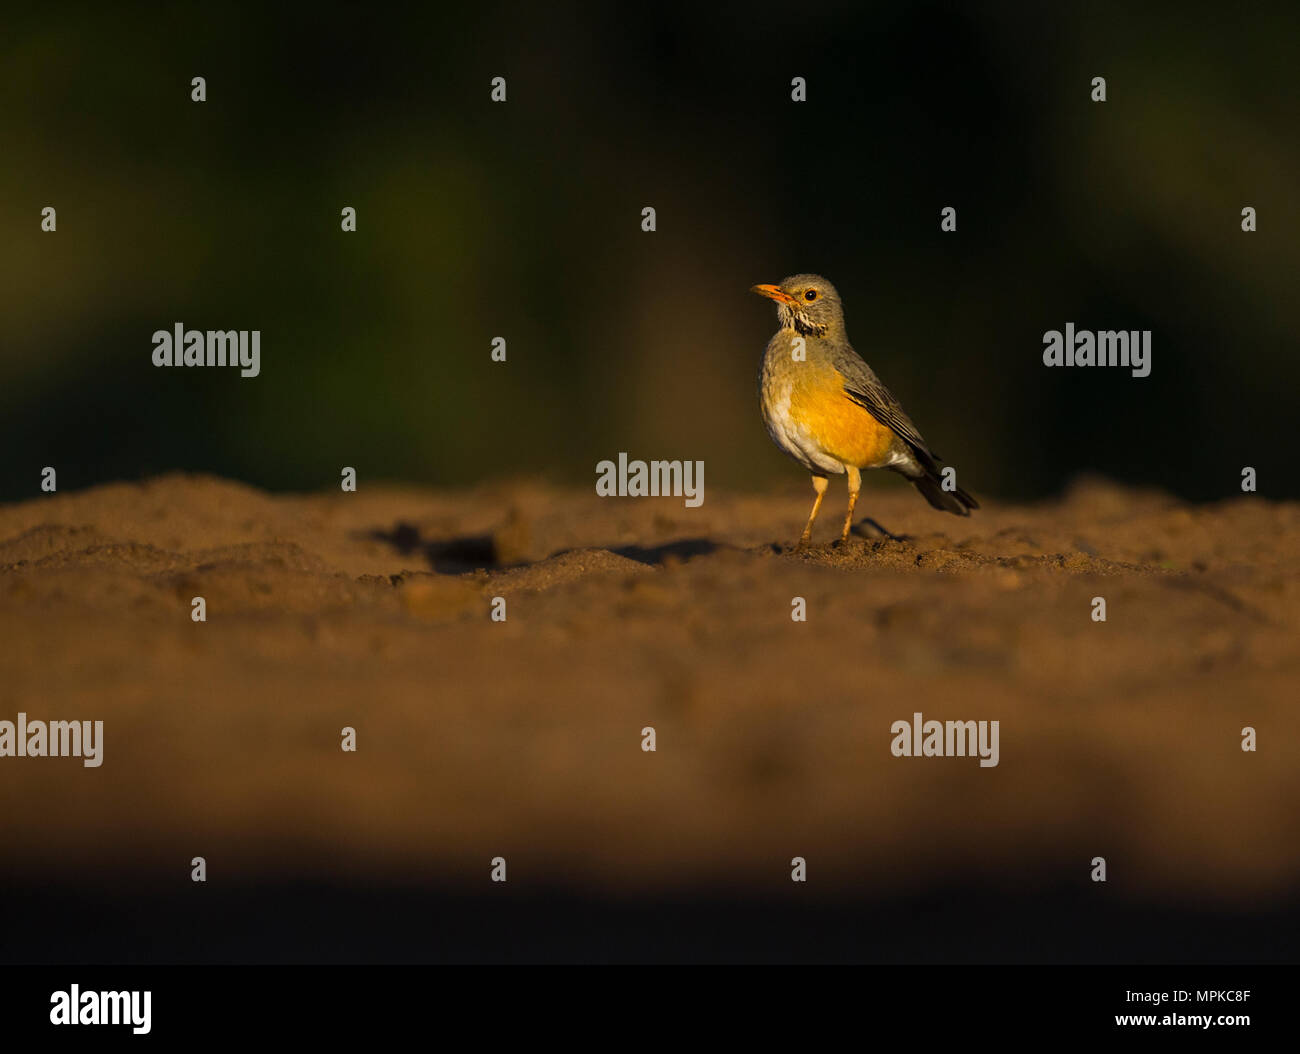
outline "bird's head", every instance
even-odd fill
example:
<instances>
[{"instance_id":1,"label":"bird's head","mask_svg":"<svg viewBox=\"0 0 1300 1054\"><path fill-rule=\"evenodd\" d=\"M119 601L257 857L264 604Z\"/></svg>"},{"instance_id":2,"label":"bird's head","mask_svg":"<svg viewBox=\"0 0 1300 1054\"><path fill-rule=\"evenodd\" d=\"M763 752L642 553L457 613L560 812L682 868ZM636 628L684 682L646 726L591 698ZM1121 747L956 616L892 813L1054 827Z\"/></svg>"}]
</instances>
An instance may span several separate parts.
<instances>
[{"instance_id":1,"label":"bird's head","mask_svg":"<svg viewBox=\"0 0 1300 1054\"><path fill-rule=\"evenodd\" d=\"M833 285L823 277L813 274L801 274L785 278L777 285L762 284L751 287L751 291L776 302L781 327L794 329L805 336L823 336L843 332L843 319L841 301Z\"/></svg>"}]
</instances>

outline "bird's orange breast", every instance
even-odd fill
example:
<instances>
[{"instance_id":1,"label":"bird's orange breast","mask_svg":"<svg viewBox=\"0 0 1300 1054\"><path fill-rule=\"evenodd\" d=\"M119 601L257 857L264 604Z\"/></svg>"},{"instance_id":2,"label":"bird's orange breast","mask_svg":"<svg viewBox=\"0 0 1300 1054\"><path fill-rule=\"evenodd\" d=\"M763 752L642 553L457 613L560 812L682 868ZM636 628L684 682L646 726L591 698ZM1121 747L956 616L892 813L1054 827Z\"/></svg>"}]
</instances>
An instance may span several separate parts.
<instances>
[{"instance_id":1,"label":"bird's orange breast","mask_svg":"<svg viewBox=\"0 0 1300 1054\"><path fill-rule=\"evenodd\" d=\"M791 393L790 416L799 422L809 435L825 453L847 465L863 468L878 467L888 463L898 441L895 433L847 396L844 391L844 378L836 369L811 371L793 386Z\"/></svg>"}]
</instances>

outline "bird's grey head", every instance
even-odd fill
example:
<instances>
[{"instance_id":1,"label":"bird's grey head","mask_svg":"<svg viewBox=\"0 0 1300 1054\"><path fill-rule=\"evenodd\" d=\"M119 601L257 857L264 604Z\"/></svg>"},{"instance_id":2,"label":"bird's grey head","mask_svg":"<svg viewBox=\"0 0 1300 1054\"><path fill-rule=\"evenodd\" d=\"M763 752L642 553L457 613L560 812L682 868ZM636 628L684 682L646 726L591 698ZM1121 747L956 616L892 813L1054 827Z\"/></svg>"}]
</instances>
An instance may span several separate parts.
<instances>
[{"instance_id":1,"label":"bird's grey head","mask_svg":"<svg viewBox=\"0 0 1300 1054\"><path fill-rule=\"evenodd\" d=\"M835 288L827 279L815 274L800 274L785 278L777 285L755 285L750 290L776 302L780 324L784 328L792 328L803 335L818 337L843 333L843 316L840 298Z\"/></svg>"}]
</instances>

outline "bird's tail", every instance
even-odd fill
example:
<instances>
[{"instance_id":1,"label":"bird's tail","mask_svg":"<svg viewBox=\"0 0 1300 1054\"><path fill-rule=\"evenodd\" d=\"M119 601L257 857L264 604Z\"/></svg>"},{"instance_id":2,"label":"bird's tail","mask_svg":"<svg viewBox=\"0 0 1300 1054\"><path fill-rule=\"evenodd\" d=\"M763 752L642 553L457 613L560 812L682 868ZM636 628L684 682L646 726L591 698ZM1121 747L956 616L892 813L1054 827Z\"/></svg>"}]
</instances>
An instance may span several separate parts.
<instances>
[{"instance_id":1,"label":"bird's tail","mask_svg":"<svg viewBox=\"0 0 1300 1054\"><path fill-rule=\"evenodd\" d=\"M918 490L934 508L962 516L969 516L971 509L979 508L979 503L967 492L959 486L951 491L943 489L940 478L935 471L911 478Z\"/></svg>"}]
</instances>

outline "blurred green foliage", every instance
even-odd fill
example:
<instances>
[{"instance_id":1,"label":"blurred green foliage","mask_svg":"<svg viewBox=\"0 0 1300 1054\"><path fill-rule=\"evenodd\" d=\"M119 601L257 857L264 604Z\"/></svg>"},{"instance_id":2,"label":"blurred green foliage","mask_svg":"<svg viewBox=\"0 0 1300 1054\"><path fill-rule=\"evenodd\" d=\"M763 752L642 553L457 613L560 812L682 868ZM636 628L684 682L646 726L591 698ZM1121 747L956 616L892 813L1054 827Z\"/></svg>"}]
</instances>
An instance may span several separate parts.
<instances>
[{"instance_id":1,"label":"blurred green foliage","mask_svg":"<svg viewBox=\"0 0 1300 1054\"><path fill-rule=\"evenodd\" d=\"M1264 495L1300 495L1289 465L1299 365L1295 172L1300 171L1295 56L1300 10L1140 12L1126 5L821 4L806 6L421 6L403 14L359 5L307 9L33 7L11 14L0 48L0 445L0 498L35 496L42 465L57 466L61 490L180 468L216 472L266 487L307 490L336 485L343 464L362 475L438 485L533 473L591 484L597 460L616 455L705 459L710 487L758 488L800 476L765 437L755 395L757 362L776 320L747 287L803 270L824 273L841 289L852 340L977 495L1046 495L1087 469L1201 498L1237 493L1241 466L1256 466ZM1042 333L1070 321L1082 328L1153 329L1153 375L1043 368ZM262 330L262 374L152 368L150 333L180 321L197 328ZM957 207L958 233L940 233L939 210ZM508 103L490 102L489 80L507 77ZM1259 232L1240 231L1242 206L1258 208ZM794 75L808 78L808 103L789 101ZM38 229L43 206L58 208L57 234ZM342 206L357 208L358 233L340 232ZM489 360L492 337L508 339L508 363ZM1107 77L1108 102L1091 102L1089 81ZM208 101L190 101L191 77L206 77ZM658 231L640 231L643 206L657 208Z\"/></svg>"}]
</instances>

